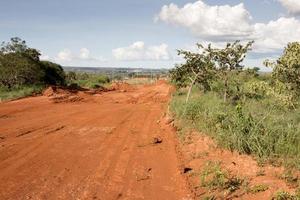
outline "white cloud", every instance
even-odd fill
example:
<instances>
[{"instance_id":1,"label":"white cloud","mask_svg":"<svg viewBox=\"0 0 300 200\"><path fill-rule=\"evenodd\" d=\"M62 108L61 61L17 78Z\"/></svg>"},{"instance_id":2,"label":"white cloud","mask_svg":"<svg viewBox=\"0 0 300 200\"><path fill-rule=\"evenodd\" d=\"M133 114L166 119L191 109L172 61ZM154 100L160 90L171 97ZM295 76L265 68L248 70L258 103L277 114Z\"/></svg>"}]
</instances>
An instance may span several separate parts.
<instances>
[{"instance_id":1,"label":"white cloud","mask_svg":"<svg viewBox=\"0 0 300 200\"><path fill-rule=\"evenodd\" d=\"M84 59L89 59L90 57L90 53L89 49L85 48L81 48L80 51L79 58Z\"/></svg>"},{"instance_id":2,"label":"white cloud","mask_svg":"<svg viewBox=\"0 0 300 200\"><path fill-rule=\"evenodd\" d=\"M156 20L158 20L184 27L191 31L200 41L206 41L216 46L220 46L229 41L238 39L244 41L255 40L253 51L260 53L272 53L280 51L286 46L288 42L300 41L300 22L297 18L291 17L282 17L276 20L265 23L251 23L251 16L242 3L235 6L224 5L220 6L211 6L206 4L201 0L199 1L187 4L181 8L174 4L167 5L163 6ZM279 0L285 5L289 5L294 8L294 12L298 6L300 10L300 0Z\"/></svg>"},{"instance_id":3,"label":"white cloud","mask_svg":"<svg viewBox=\"0 0 300 200\"><path fill-rule=\"evenodd\" d=\"M144 42L140 41L138 41L127 47L122 47L115 49L112 50L112 53L115 59L120 60L127 61L148 60L169 60L171 56L170 55L168 49L168 45L164 44L163 44L156 46L146 46Z\"/></svg>"},{"instance_id":4,"label":"white cloud","mask_svg":"<svg viewBox=\"0 0 300 200\"><path fill-rule=\"evenodd\" d=\"M181 8L174 4L167 5L163 6L160 12L156 17L156 20L160 20L167 23L182 26L188 28L195 36L205 38L214 38L216 39L220 37L225 38L233 38L249 36L253 31L253 26L251 26L251 20L252 18L248 11L245 8L243 3L239 4L235 6L224 5L220 6L211 6L206 4L201 0L194 3L190 3Z\"/></svg>"},{"instance_id":5,"label":"white cloud","mask_svg":"<svg viewBox=\"0 0 300 200\"><path fill-rule=\"evenodd\" d=\"M60 51L55 59L56 60L64 62L65 61L70 61L72 60L74 56L73 56L71 51L69 49L65 49L61 51Z\"/></svg>"},{"instance_id":6,"label":"white cloud","mask_svg":"<svg viewBox=\"0 0 300 200\"><path fill-rule=\"evenodd\" d=\"M266 24L262 23L258 23L254 25L255 29L255 31L253 34L253 38L254 38L256 42L254 48L255 52L264 52L262 53L272 52L280 50L282 50L289 42L300 41L300 21L295 18L288 18L282 17L275 21L270 21L270 22Z\"/></svg>"},{"instance_id":7,"label":"white cloud","mask_svg":"<svg viewBox=\"0 0 300 200\"><path fill-rule=\"evenodd\" d=\"M42 53L40 57L40 60L50 60L50 56L47 55Z\"/></svg>"},{"instance_id":8,"label":"white cloud","mask_svg":"<svg viewBox=\"0 0 300 200\"><path fill-rule=\"evenodd\" d=\"M289 13L296 15L300 15L300 1L298 0L278 0L282 5L283 6L287 9Z\"/></svg>"},{"instance_id":9,"label":"white cloud","mask_svg":"<svg viewBox=\"0 0 300 200\"><path fill-rule=\"evenodd\" d=\"M79 62L86 61L101 62L105 62L106 60L102 57L101 56L97 57L92 57L90 54L90 50L84 47L80 49L79 54L73 53L71 50L67 49L60 51L54 59L54 61L65 64L68 63L75 62L73 61ZM48 58L49 60L49 57Z\"/></svg>"}]
</instances>

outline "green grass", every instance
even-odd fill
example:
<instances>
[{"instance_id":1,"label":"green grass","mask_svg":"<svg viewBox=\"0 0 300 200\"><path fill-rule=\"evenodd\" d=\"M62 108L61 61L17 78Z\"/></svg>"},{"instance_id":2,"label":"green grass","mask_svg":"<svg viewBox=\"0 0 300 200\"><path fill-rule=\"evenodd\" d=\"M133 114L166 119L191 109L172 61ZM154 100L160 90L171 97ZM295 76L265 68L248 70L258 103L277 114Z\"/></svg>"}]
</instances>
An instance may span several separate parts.
<instances>
[{"instance_id":1,"label":"green grass","mask_svg":"<svg viewBox=\"0 0 300 200\"><path fill-rule=\"evenodd\" d=\"M279 191L277 191L273 197L272 200L299 200L300 198L300 197L299 190L298 192L297 190L295 195L291 194L288 192L281 190Z\"/></svg>"},{"instance_id":2,"label":"green grass","mask_svg":"<svg viewBox=\"0 0 300 200\"><path fill-rule=\"evenodd\" d=\"M74 83L80 86L81 87L88 88L92 88L94 89L107 84L110 82L109 78L107 76L99 74L87 74L84 76L78 76L78 79L76 80L74 80L70 83Z\"/></svg>"},{"instance_id":3,"label":"green grass","mask_svg":"<svg viewBox=\"0 0 300 200\"><path fill-rule=\"evenodd\" d=\"M259 184L259 185L252 186L249 190L250 193L256 193L263 192L269 189L269 186L263 184Z\"/></svg>"},{"instance_id":4,"label":"green grass","mask_svg":"<svg viewBox=\"0 0 300 200\"><path fill-rule=\"evenodd\" d=\"M211 191L220 190L225 190L231 193L237 190L242 186L243 180L233 176L231 176L229 172L221 168L221 167L220 163L216 162L208 162L204 168L200 175L201 182L201 186L207 188Z\"/></svg>"},{"instance_id":5,"label":"green grass","mask_svg":"<svg viewBox=\"0 0 300 200\"><path fill-rule=\"evenodd\" d=\"M255 155L259 160L272 161L280 164L282 163L300 169L300 109L288 110L281 107L272 98L256 99L247 99L241 103L235 105L231 103L224 103L222 97L215 92L209 92L204 94L195 89L188 104L184 102L186 92L180 91L174 94L170 107L173 112L182 123L184 127L188 126L212 137L220 145L231 150L236 150L241 153Z\"/></svg>"},{"instance_id":6,"label":"green grass","mask_svg":"<svg viewBox=\"0 0 300 200\"><path fill-rule=\"evenodd\" d=\"M23 97L30 96L33 94L37 94L42 92L42 90L46 87L43 85L30 85L28 86L23 86L15 87L12 89L10 89L10 90L4 87L0 87L0 99L1 101L17 99Z\"/></svg>"}]
</instances>

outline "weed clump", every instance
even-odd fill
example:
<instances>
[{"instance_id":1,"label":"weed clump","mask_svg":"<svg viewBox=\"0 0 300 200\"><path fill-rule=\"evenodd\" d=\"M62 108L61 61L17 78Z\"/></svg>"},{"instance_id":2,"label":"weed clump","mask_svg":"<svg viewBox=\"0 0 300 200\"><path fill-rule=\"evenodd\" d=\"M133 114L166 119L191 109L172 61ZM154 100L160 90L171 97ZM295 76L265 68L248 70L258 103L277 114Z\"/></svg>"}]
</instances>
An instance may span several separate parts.
<instances>
[{"instance_id":1,"label":"weed clump","mask_svg":"<svg viewBox=\"0 0 300 200\"><path fill-rule=\"evenodd\" d=\"M212 191L217 190L225 190L231 193L239 189L243 182L243 180L239 178L230 175L227 171L222 169L219 162L208 162L204 168L201 174L200 173L201 185L203 187L205 187Z\"/></svg>"},{"instance_id":2,"label":"weed clump","mask_svg":"<svg viewBox=\"0 0 300 200\"><path fill-rule=\"evenodd\" d=\"M279 191L277 191L273 197L272 200L298 200L300 199L300 195L296 193L295 195L291 194L288 192L281 190Z\"/></svg>"},{"instance_id":3,"label":"weed clump","mask_svg":"<svg viewBox=\"0 0 300 200\"><path fill-rule=\"evenodd\" d=\"M256 193L263 192L269 189L269 186L262 184L258 184L260 185L256 185L250 188L249 191L251 193Z\"/></svg>"}]
</instances>

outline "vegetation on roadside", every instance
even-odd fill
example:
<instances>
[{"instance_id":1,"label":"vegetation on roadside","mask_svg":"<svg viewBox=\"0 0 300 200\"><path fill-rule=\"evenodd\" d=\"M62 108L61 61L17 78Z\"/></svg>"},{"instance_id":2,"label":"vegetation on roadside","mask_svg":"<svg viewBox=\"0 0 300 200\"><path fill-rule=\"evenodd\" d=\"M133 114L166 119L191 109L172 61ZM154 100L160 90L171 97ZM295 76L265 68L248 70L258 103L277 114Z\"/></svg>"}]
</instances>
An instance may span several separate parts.
<instances>
[{"instance_id":1,"label":"vegetation on roadside","mask_svg":"<svg viewBox=\"0 0 300 200\"><path fill-rule=\"evenodd\" d=\"M40 61L40 54L39 50L27 46L26 41L16 37L7 42L3 42L0 47L0 101L3 100L15 99L40 93L48 85L57 85L59 86L76 85L80 87L91 88L98 88L110 82L108 76L100 74L96 74L69 72L66 74L63 68L58 64L48 61Z\"/></svg>"},{"instance_id":2,"label":"vegetation on roadside","mask_svg":"<svg viewBox=\"0 0 300 200\"><path fill-rule=\"evenodd\" d=\"M221 168L221 167L220 163L216 162L207 162L200 176L201 182L201 186L207 188L211 191L218 190L225 190L229 193L231 193L239 189L243 182L243 180L237 177L232 176L229 172Z\"/></svg>"},{"instance_id":3,"label":"vegetation on roadside","mask_svg":"<svg viewBox=\"0 0 300 200\"><path fill-rule=\"evenodd\" d=\"M40 61L40 52L36 49L28 47L25 41L17 37L12 39L8 42L3 42L0 47L0 100L6 99L19 98L19 97L31 95L31 94L40 92L44 86L49 85L65 85L65 74L63 69L60 65L47 61Z\"/></svg>"},{"instance_id":4,"label":"vegetation on roadside","mask_svg":"<svg viewBox=\"0 0 300 200\"><path fill-rule=\"evenodd\" d=\"M291 194L288 192L281 190L280 190L276 192L273 197L272 200L299 200L300 198L300 194L298 190L297 190L295 194Z\"/></svg>"},{"instance_id":5,"label":"vegetation on roadside","mask_svg":"<svg viewBox=\"0 0 300 200\"><path fill-rule=\"evenodd\" d=\"M76 84L81 87L88 88L96 89L97 88L102 87L111 82L110 78L106 75L102 74L92 73L78 73L71 71L69 73L68 71L66 78L66 82L69 84Z\"/></svg>"},{"instance_id":6,"label":"vegetation on roadside","mask_svg":"<svg viewBox=\"0 0 300 200\"><path fill-rule=\"evenodd\" d=\"M23 85L25 86L14 87L13 89L9 89L5 87L1 87L0 90L0 100L18 99L19 98L32 95L41 93L43 91L44 87L44 85L27 85L29 86Z\"/></svg>"},{"instance_id":7,"label":"vegetation on roadside","mask_svg":"<svg viewBox=\"0 0 300 200\"><path fill-rule=\"evenodd\" d=\"M273 68L272 73L259 73L258 68L249 69L245 69L241 62L245 58L247 51L251 50L252 41L243 46L239 41L229 44L223 49L212 48L210 44L206 49L202 45L198 45L200 53L185 52L179 51L179 54L183 54L186 61L184 64L176 66L170 73L171 79L178 89L171 103L171 108L178 118L201 132L208 134L216 140L218 144L231 150L236 150L242 153L254 155L261 161L274 161L300 169L300 110L299 105L300 79L300 43L289 43L282 56L275 62L266 61L265 64Z\"/></svg>"}]
</instances>

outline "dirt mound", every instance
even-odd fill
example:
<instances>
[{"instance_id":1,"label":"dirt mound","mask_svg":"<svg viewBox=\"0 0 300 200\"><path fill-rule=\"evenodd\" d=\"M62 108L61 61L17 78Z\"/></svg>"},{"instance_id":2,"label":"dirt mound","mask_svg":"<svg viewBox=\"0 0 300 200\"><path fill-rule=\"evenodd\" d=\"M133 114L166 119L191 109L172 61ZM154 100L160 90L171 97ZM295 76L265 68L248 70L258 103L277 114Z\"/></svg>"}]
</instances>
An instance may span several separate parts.
<instances>
[{"instance_id":1,"label":"dirt mound","mask_svg":"<svg viewBox=\"0 0 300 200\"><path fill-rule=\"evenodd\" d=\"M54 95L55 91L54 87L51 86L49 87L45 90L43 92L43 96L49 96L47 97Z\"/></svg>"},{"instance_id":2,"label":"dirt mound","mask_svg":"<svg viewBox=\"0 0 300 200\"><path fill-rule=\"evenodd\" d=\"M71 85L67 87L51 86L44 90L43 95L44 96L48 97L49 99L55 103L70 102L70 103L75 102L85 101L89 99L91 95L101 94L101 93L110 91L110 89L108 89L102 86L100 86L94 89L88 89L82 88L76 84L71 84Z\"/></svg>"},{"instance_id":3,"label":"dirt mound","mask_svg":"<svg viewBox=\"0 0 300 200\"><path fill-rule=\"evenodd\" d=\"M48 87L45 91L44 89L43 95L45 96L52 97L50 96L61 95L68 95L75 94L80 90L71 89L67 87L63 88L64 87L53 86Z\"/></svg>"},{"instance_id":4,"label":"dirt mound","mask_svg":"<svg viewBox=\"0 0 300 200\"><path fill-rule=\"evenodd\" d=\"M133 86L127 83L121 82L116 82L117 83L113 83L111 86L111 90L115 90L123 92L131 91L135 88Z\"/></svg>"},{"instance_id":5,"label":"dirt mound","mask_svg":"<svg viewBox=\"0 0 300 200\"><path fill-rule=\"evenodd\" d=\"M102 94L100 93L111 91L111 89L108 89L102 86L98 86L97 88L88 90L83 92L86 94L94 95L97 94Z\"/></svg>"},{"instance_id":6,"label":"dirt mound","mask_svg":"<svg viewBox=\"0 0 300 200\"><path fill-rule=\"evenodd\" d=\"M158 85L167 84L167 81L165 80L159 79L161 80L158 80L156 84Z\"/></svg>"},{"instance_id":7,"label":"dirt mound","mask_svg":"<svg viewBox=\"0 0 300 200\"><path fill-rule=\"evenodd\" d=\"M55 103L68 103L77 102L81 102L85 99L84 98L77 95L56 95L51 97L50 96L50 100L54 102Z\"/></svg>"},{"instance_id":8,"label":"dirt mound","mask_svg":"<svg viewBox=\"0 0 300 200\"><path fill-rule=\"evenodd\" d=\"M282 178L285 173L283 167L278 167L267 165L259 165L251 156L241 155L239 153L219 148L212 139L207 136L194 132L186 134L182 144L183 153L186 161L186 165L190 170L187 172L188 178L197 198L212 197L215 199L271 199L277 191L282 190L293 193L296 189L291 185L290 185ZM210 176L214 176L212 180L210 180ZM222 176L222 179L217 177Z\"/></svg>"},{"instance_id":9,"label":"dirt mound","mask_svg":"<svg viewBox=\"0 0 300 200\"><path fill-rule=\"evenodd\" d=\"M71 102L77 102L82 101L85 99L79 93L77 89L68 88L68 87L65 88L53 86L51 86L47 88L43 93L44 96L49 97L50 100L55 103L59 103L66 102L66 103Z\"/></svg>"}]
</instances>

